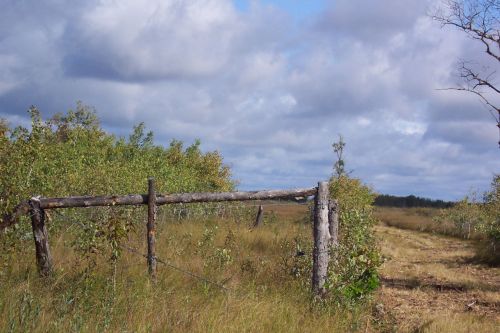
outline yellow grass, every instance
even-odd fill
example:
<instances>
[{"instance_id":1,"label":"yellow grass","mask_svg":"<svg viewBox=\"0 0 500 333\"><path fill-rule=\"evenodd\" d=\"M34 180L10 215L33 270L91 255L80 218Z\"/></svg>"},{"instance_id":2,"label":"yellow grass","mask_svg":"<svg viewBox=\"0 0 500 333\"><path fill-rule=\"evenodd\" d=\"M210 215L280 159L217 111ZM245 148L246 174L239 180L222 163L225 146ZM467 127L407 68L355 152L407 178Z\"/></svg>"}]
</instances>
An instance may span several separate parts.
<instances>
[{"instance_id":1,"label":"yellow grass","mask_svg":"<svg viewBox=\"0 0 500 333\"><path fill-rule=\"evenodd\" d=\"M380 270L384 283L378 294L378 301L383 310L382 318L388 323L396 326L398 331L409 332L419 331L424 332L494 332L500 324L500 269L488 267L474 262L474 245L471 241L385 226L377 226L376 231L380 239L381 249L386 259Z\"/></svg>"},{"instance_id":2,"label":"yellow grass","mask_svg":"<svg viewBox=\"0 0 500 333\"><path fill-rule=\"evenodd\" d=\"M440 210L435 208L405 208L383 207L376 207L374 216L384 224L402 229L421 231L446 235L458 236L459 233L453 225L448 222L437 223L433 218L438 215Z\"/></svg>"},{"instance_id":3,"label":"yellow grass","mask_svg":"<svg viewBox=\"0 0 500 333\"><path fill-rule=\"evenodd\" d=\"M225 285L230 290L226 291L160 264L158 268L158 280L155 285L149 280L145 259L127 251L123 251L115 270L105 256L84 275L86 265L70 246L71 230L52 234L50 238L55 265L55 275L46 281L37 277L31 239L24 241L26 248L10 256L8 261L0 264L0 332L290 332L494 332L499 323L500 290L500 270L473 263L473 243L459 239L381 225L375 228L386 261L381 268L382 285L371 302L360 308L348 311L331 308L321 309L310 305L309 276L295 277L291 274L297 241L302 244L311 241L311 227L305 222L308 213L306 206L267 206L266 224L254 231L250 227L252 220L225 220L203 219L180 222L165 220L159 222L157 233L157 255L176 266ZM131 234L125 245L145 251L145 227ZM221 266L216 249L229 249L231 261ZM203 235L208 230L216 231L213 244L203 245ZM406 213L393 210L391 216L411 216ZM406 224L421 224L414 216ZM439 290L439 286L463 288ZM275 219L269 212L275 210Z\"/></svg>"},{"instance_id":4,"label":"yellow grass","mask_svg":"<svg viewBox=\"0 0 500 333\"><path fill-rule=\"evenodd\" d=\"M157 235L157 255L176 266L224 285L231 290L226 291L160 264L158 266L158 280L156 284L151 283L147 273L146 259L124 250L116 266L116 274L113 274L113 266L102 257L88 276L82 274L85 266L68 244L69 233L52 235L51 243L55 266L55 275L47 281L37 277L32 251L14 255L0 278L0 332L100 332L104 331L119 332L319 332L323 331L344 332L361 325L370 319L362 313L315 309L311 307L308 283L309 277L293 278L290 267L283 265L285 258L294 258L294 237L311 240L311 226L299 222L307 212L304 206L282 208L273 206L278 217L275 222L253 231L250 227L252 221L243 222L206 220L177 222L165 221L159 223ZM145 229L132 234L126 244L145 253ZM214 254L221 248L229 249L232 261L220 267ZM205 230L215 231L214 244L200 245Z\"/></svg>"}]
</instances>

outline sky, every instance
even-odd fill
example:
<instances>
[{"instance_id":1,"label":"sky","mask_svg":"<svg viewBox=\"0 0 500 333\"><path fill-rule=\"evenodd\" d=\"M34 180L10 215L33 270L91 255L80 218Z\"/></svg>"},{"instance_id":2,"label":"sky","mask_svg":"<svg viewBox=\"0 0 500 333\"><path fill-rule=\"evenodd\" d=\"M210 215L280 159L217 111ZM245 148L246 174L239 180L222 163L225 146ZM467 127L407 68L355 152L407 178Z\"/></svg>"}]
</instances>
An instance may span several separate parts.
<instances>
[{"instance_id":1,"label":"sky","mask_svg":"<svg viewBox=\"0 0 500 333\"><path fill-rule=\"evenodd\" d=\"M308 187L331 176L335 159L332 145L341 133L346 143L345 161L348 171L380 193L456 200L475 190L486 191L494 174L500 171L499 137L494 120L477 97L461 92L441 89L459 85L456 70L458 61L466 60L490 70L498 69L483 52L481 45L455 30L442 27L427 15L435 9L436 1L416 0L287 0L122 0L118 1L76 0L0 0L0 116L13 125L29 125L26 109L35 104L45 117L74 108L78 100L95 108L105 130L120 136L129 134L133 125L142 122L155 133L155 143L166 145L175 137L189 144L200 138L203 151L218 150L231 168L241 190Z\"/></svg>"}]
</instances>

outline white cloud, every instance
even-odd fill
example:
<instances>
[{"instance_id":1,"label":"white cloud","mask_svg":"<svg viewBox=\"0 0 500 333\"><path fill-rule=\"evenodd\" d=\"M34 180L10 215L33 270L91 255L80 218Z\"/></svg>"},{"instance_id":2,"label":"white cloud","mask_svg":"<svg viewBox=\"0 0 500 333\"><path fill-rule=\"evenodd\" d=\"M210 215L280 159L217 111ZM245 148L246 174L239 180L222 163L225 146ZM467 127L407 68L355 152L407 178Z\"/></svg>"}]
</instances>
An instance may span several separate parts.
<instances>
[{"instance_id":1,"label":"white cloud","mask_svg":"<svg viewBox=\"0 0 500 333\"><path fill-rule=\"evenodd\" d=\"M239 12L230 0L160 1L83 1L70 4L62 1L43 6L33 2L37 9L33 13L19 2L11 2L0 16L0 115L16 123L25 122L24 110L34 103L50 114L70 108L77 99L96 107L105 127L119 134L125 134L134 122L144 121L154 130L160 142L167 143L173 137L190 142L201 137L204 149L219 149L232 166L243 188L310 186L330 175L334 158L331 144L341 132L348 143L346 155L348 168L382 192L425 195L434 197L457 198L473 186L487 186L492 173L500 169L495 126L476 98L455 92L435 90L456 84L452 73L457 59L464 55L483 63L480 48L459 33L441 29L425 15L429 1L412 0L404 2L393 0L369 3L362 1L336 1L324 12L299 22L284 13L285 9L254 1L246 12ZM3 33L8 26L10 34Z\"/></svg>"}]
</instances>

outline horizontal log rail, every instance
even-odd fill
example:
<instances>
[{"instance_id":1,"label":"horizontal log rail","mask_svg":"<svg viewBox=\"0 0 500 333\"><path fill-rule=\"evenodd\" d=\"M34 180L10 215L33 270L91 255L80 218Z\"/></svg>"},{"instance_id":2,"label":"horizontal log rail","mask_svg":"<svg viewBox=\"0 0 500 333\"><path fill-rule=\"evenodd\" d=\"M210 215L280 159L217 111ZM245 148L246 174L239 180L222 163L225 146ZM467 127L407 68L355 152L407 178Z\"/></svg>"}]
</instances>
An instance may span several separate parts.
<instances>
[{"instance_id":1,"label":"horizontal log rail","mask_svg":"<svg viewBox=\"0 0 500 333\"><path fill-rule=\"evenodd\" d=\"M231 201L238 201L261 200L282 199L311 196L316 194L317 188L313 188L281 190L221 192L215 193L211 192L170 194L165 195L157 194L156 205L183 203L212 202ZM133 195L89 196L75 196L56 198L39 198L41 209L50 209L103 206L139 205L148 204L148 194L135 194ZM0 231L1 231L19 222L21 216L28 214L29 210L29 201L24 201L15 207L11 214L5 214L0 222Z\"/></svg>"},{"instance_id":2,"label":"horizontal log rail","mask_svg":"<svg viewBox=\"0 0 500 333\"><path fill-rule=\"evenodd\" d=\"M284 190L274 190L239 192L222 192L214 193L210 192L200 193L191 193L169 194L165 195L157 194L156 203L158 205L184 203L215 202L228 201L266 200L275 199L281 199L316 195L317 187L312 188ZM40 207L44 209L68 208L79 207L106 206L133 205L148 204L148 194L138 194L136 195L112 196L80 196L60 198L40 198Z\"/></svg>"},{"instance_id":3,"label":"horizontal log rail","mask_svg":"<svg viewBox=\"0 0 500 333\"><path fill-rule=\"evenodd\" d=\"M52 271L52 259L49 247L48 231L45 224L46 215L45 210L50 209L104 206L144 205L148 205L147 241L148 245L148 265L152 280L156 280L155 230L156 210L157 205L189 203L235 201L264 200L302 198L315 195L313 270L312 284L314 293L321 298L325 293L324 285L326 280L329 257L328 249L331 248L330 244L337 244L338 214L336 206L329 203L328 182L319 182L318 187L281 190L218 192L166 194L156 194L154 187L154 181L151 177L148 181L149 189L148 194L119 195L103 196L76 196L56 198L46 198L34 197L27 201L22 202L9 214L2 216L0 223L0 231L19 222L22 215L29 215L31 219L36 252L37 265L41 276L49 276ZM260 219L262 219L262 205L260 211Z\"/></svg>"}]
</instances>

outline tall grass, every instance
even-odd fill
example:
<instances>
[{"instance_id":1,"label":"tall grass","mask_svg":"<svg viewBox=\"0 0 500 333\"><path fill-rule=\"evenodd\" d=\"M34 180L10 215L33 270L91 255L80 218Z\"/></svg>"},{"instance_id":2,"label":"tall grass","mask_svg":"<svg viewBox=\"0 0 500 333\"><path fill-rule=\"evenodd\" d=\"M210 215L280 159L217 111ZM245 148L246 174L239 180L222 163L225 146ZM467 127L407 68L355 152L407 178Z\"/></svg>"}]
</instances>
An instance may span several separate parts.
<instances>
[{"instance_id":1,"label":"tall grass","mask_svg":"<svg viewBox=\"0 0 500 333\"><path fill-rule=\"evenodd\" d=\"M311 226L303 222L303 214L309 214L305 208L301 215L283 216L276 213L276 218L266 220L263 228L249 229L250 221L229 219L187 220L180 221L164 220L158 224L157 255L172 264L226 286L225 290L160 264L157 284L152 283L147 275L146 259L124 249L116 261L110 260L108 255L97 255L84 258L70 244L74 236L73 230L78 227L66 224L60 233L52 235L51 243L55 264L55 274L49 279L38 279L34 261L34 250L28 241L24 250L14 253L1 271L0 282L0 332L44 332L53 331L76 332L272 332L344 332L370 326L368 313L359 308L348 311L330 307L319 309L310 304L309 279L301 277L302 260L310 260L310 253L297 257L297 249L311 240ZM145 253L145 224L140 222L124 243Z\"/></svg>"},{"instance_id":2,"label":"tall grass","mask_svg":"<svg viewBox=\"0 0 500 333\"><path fill-rule=\"evenodd\" d=\"M375 207L374 214L377 219L386 225L408 230L420 231L458 237L461 237L460 232L453 223L446 221L438 224L435 219L440 213L442 210L434 208L407 208L385 207Z\"/></svg>"}]
</instances>

